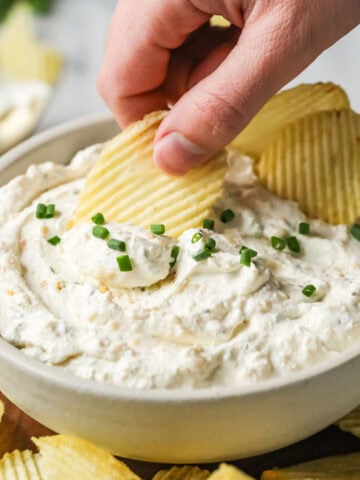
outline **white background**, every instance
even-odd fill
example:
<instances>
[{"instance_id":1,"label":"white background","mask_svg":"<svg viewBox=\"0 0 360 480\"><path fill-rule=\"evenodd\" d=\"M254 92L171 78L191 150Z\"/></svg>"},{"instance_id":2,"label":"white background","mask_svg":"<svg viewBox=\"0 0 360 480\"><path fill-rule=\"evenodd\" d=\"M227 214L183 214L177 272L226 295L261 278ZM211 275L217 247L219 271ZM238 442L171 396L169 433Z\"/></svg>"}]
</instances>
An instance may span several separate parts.
<instances>
[{"instance_id":1,"label":"white background","mask_svg":"<svg viewBox=\"0 0 360 480\"><path fill-rule=\"evenodd\" d=\"M50 17L46 17L38 22L39 32L49 43L59 48L65 57L66 63L61 79L56 88L52 101L40 126L41 129L55 125L65 120L71 119L84 114L107 110L96 91L95 86L96 74L101 63L106 37L106 32L116 0L57 0L54 10ZM360 112L360 26L325 52L311 65L295 79L290 83L293 85L304 82L332 81L341 85L347 91L354 109Z\"/></svg>"}]
</instances>

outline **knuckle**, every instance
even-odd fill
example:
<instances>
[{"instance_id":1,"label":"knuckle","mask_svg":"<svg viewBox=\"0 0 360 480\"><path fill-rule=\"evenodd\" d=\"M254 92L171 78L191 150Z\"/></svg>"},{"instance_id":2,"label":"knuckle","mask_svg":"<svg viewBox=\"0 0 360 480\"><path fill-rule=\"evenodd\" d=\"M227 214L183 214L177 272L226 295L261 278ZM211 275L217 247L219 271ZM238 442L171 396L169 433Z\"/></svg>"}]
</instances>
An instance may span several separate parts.
<instances>
[{"instance_id":1,"label":"knuckle","mask_svg":"<svg viewBox=\"0 0 360 480\"><path fill-rule=\"evenodd\" d=\"M207 124L211 133L212 137L231 138L237 134L246 124L246 120L243 109L235 105L223 95L219 93L204 91L201 97L198 97L194 99L196 109L200 112L201 119Z\"/></svg>"}]
</instances>

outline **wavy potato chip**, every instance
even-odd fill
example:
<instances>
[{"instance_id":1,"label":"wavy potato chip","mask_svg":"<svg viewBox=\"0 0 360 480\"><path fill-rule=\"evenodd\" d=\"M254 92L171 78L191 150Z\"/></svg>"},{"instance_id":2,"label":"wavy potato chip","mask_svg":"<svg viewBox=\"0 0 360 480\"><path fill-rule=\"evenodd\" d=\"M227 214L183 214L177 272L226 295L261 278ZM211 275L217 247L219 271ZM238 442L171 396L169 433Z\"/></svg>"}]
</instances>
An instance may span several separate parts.
<instances>
[{"instance_id":1,"label":"wavy potato chip","mask_svg":"<svg viewBox=\"0 0 360 480\"><path fill-rule=\"evenodd\" d=\"M360 214L360 116L349 110L319 112L302 118L285 127L277 136L273 143L263 153L257 166L257 173L263 184L272 192L282 198L298 202L300 209L310 217L319 219L332 224L349 224L355 221Z\"/></svg>"},{"instance_id":2,"label":"wavy potato chip","mask_svg":"<svg viewBox=\"0 0 360 480\"><path fill-rule=\"evenodd\" d=\"M261 480L347 480L358 480L360 477L360 453L355 453L353 454L343 455L328 457L300 464L293 467L282 469L270 470L263 472Z\"/></svg>"},{"instance_id":3,"label":"wavy potato chip","mask_svg":"<svg viewBox=\"0 0 360 480\"><path fill-rule=\"evenodd\" d=\"M254 480L253 478L244 472L235 467L235 466L223 463L210 475L209 480Z\"/></svg>"},{"instance_id":4,"label":"wavy potato chip","mask_svg":"<svg viewBox=\"0 0 360 480\"><path fill-rule=\"evenodd\" d=\"M175 466L168 470L161 470L155 474L152 480L205 480L209 477L210 473L208 470L201 469L195 466Z\"/></svg>"},{"instance_id":5,"label":"wavy potato chip","mask_svg":"<svg viewBox=\"0 0 360 480\"><path fill-rule=\"evenodd\" d=\"M354 435L358 437L360 437L360 406L338 421L336 424L340 429L346 432L352 433Z\"/></svg>"},{"instance_id":6,"label":"wavy potato chip","mask_svg":"<svg viewBox=\"0 0 360 480\"><path fill-rule=\"evenodd\" d=\"M37 40L34 30L33 19L33 15L29 7L21 4L13 9L2 29L0 37L0 66L5 76L11 79L39 80L53 85L57 80L60 74L63 63L63 57L54 49Z\"/></svg>"},{"instance_id":7,"label":"wavy potato chip","mask_svg":"<svg viewBox=\"0 0 360 480\"><path fill-rule=\"evenodd\" d=\"M134 473L122 462L117 460L110 454L88 441L69 435L56 435L54 436L35 438L32 439L38 448L40 453L38 463L42 475L45 480L98 480L102 479L113 480L140 480L140 478Z\"/></svg>"},{"instance_id":8,"label":"wavy potato chip","mask_svg":"<svg viewBox=\"0 0 360 480\"><path fill-rule=\"evenodd\" d=\"M209 216L212 206L220 196L227 168L226 153L222 152L208 162L193 169L182 177L169 176L159 170L153 163L153 144L156 131L167 112L154 112L142 120L131 125L106 145L95 165L88 175L74 219L74 224L89 221L92 216L98 212L102 212L107 221L130 223L147 228L152 224L165 224L167 235L176 237L187 229L201 226L202 220Z\"/></svg>"},{"instance_id":9,"label":"wavy potato chip","mask_svg":"<svg viewBox=\"0 0 360 480\"><path fill-rule=\"evenodd\" d=\"M34 453L28 450L22 451L16 450L11 453L6 453L0 461L0 479L9 480L45 480L40 473L38 462L38 455L32 454Z\"/></svg>"},{"instance_id":10,"label":"wavy potato chip","mask_svg":"<svg viewBox=\"0 0 360 480\"><path fill-rule=\"evenodd\" d=\"M302 84L290 89L282 91L271 98L252 120L249 124L231 144L232 147L257 159L259 158L261 154L270 144L277 134L285 125L309 114L325 110L337 110L350 108L349 100L345 92L341 87L329 82L330 83Z\"/></svg>"}]
</instances>

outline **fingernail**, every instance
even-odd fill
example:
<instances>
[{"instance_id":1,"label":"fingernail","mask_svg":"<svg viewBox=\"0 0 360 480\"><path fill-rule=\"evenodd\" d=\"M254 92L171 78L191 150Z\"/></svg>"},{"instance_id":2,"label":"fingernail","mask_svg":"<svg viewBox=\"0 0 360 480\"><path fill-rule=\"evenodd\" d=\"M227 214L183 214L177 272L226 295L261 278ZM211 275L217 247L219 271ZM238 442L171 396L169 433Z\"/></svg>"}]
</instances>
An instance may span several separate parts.
<instances>
[{"instance_id":1,"label":"fingernail","mask_svg":"<svg viewBox=\"0 0 360 480\"><path fill-rule=\"evenodd\" d=\"M203 149L189 140L178 132L172 132L161 139L154 147L154 163L160 168L172 175L182 175L203 161L205 157L205 153Z\"/></svg>"}]
</instances>

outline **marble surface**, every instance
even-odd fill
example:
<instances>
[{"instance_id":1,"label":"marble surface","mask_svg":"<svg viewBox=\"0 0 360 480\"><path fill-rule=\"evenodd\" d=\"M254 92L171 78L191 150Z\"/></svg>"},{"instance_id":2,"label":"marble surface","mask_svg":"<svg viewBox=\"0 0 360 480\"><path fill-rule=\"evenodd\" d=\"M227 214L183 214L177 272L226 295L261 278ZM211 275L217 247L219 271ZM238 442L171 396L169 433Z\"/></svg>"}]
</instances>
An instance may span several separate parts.
<instances>
[{"instance_id":1,"label":"marble surface","mask_svg":"<svg viewBox=\"0 0 360 480\"><path fill-rule=\"evenodd\" d=\"M106 111L106 107L97 93L95 86L96 75L101 63L106 37L106 32L116 0L57 0L52 14L48 17L41 18L38 22L39 33L51 44L58 47L64 54L66 62L62 77L55 90L52 100L39 128L40 130L82 115L99 111ZM330 81L341 84L349 94L354 109L360 112L360 90L359 86L360 70L360 26L325 52L311 65L293 81L291 85L303 82Z\"/></svg>"}]
</instances>

